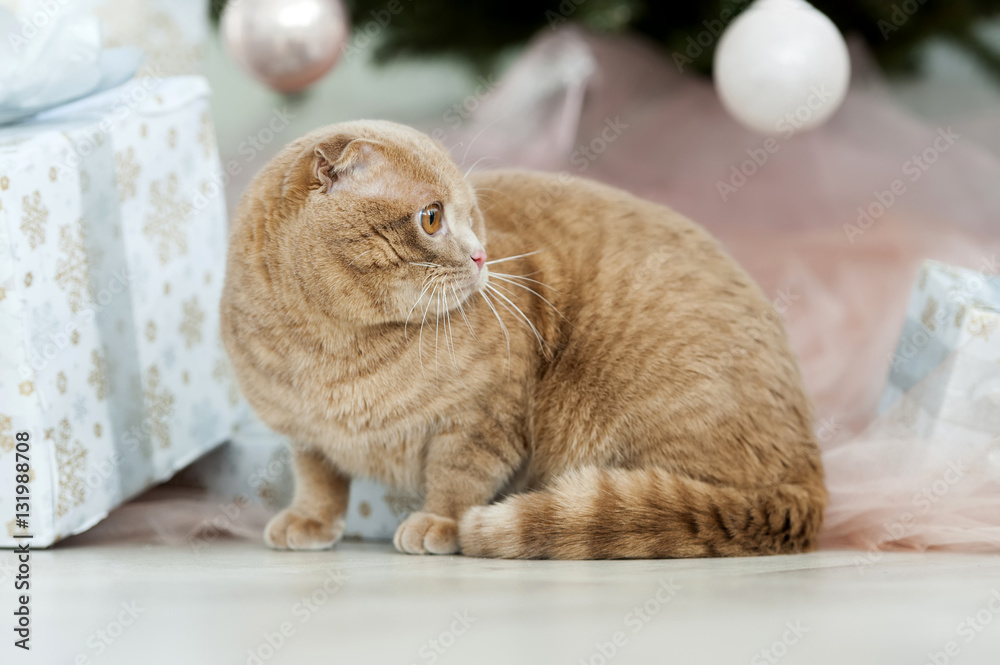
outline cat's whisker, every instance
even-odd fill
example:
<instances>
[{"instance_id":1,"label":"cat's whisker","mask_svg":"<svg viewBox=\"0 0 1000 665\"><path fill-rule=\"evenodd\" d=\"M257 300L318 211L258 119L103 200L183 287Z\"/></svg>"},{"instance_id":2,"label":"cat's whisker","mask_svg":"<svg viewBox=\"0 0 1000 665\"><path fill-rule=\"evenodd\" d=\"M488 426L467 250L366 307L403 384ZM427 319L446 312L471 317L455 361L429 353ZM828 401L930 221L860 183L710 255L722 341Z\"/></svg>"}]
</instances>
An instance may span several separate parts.
<instances>
[{"instance_id":1,"label":"cat's whisker","mask_svg":"<svg viewBox=\"0 0 1000 665\"><path fill-rule=\"evenodd\" d=\"M349 267L351 266L358 260L364 256L374 251L374 247L362 253L353 259L348 265Z\"/></svg>"},{"instance_id":2,"label":"cat's whisker","mask_svg":"<svg viewBox=\"0 0 1000 665\"><path fill-rule=\"evenodd\" d=\"M487 156L483 156L475 161L472 166L468 169L463 177L466 179L476 166L482 161L488 159L500 159L497 157Z\"/></svg>"},{"instance_id":3,"label":"cat's whisker","mask_svg":"<svg viewBox=\"0 0 1000 665\"><path fill-rule=\"evenodd\" d=\"M434 284L434 290L428 298L428 302L424 309L422 317L420 330L418 338L418 359L420 363L422 377L425 375L422 359L422 336L424 325L426 321L426 316L435 292L438 286Z\"/></svg>"},{"instance_id":4,"label":"cat's whisker","mask_svg":"<svg viewBox=\"0 0 1000 665\"><path fill-rule=\"evenodd\" d=\"M513 274L496 272L491 270L489 274L491 276L497 276L510 279L520 279L534 283L561 295L565 295L563 292L541 281L530 278L525 275L515 275ZM533 272L527 274L537 274Z\"/></svg>"},{"instance_id":5,"label":"cat's whisker","mask_svg":"<svg viewBox=\"0 0 1000 665\"><path fill-rule=\"evenodd\" d=\"M464 304L459 297L457 293L457 289L453 283L451 286L457 302L460 313L474 339L478 339L478 337L473 329L464 309Z\"/></svg>"},{"instance_id":6,"label":"cat's whisker","mask_svg":"<svg viewBox=\"0 0 1000 665\"><path fill-rule=\"evenodd\" d=\"M453 364L456 370L460 371L458 366L454 340L454 336L451 323L451 317L449 303L446 289L441 289L444 297L446 322L446 341L450 339L450 347Z\"/></svg>"},{"instance_id":7,"label":"cat's whisker","mask_svg":"<svg viewBox=\"0 0 1000 665\"><path fill-rule=\"evenodd\" d=\"M530 256L546 251L552 247L551 245L541 249L526 253L513 256L506 257L486 262L486 265L492 265L525 257Z\"/></svg>"},{"instance_id":8,"label":"cat's whisker","mask_svg":"<svg viewBox=\"0 0 1000 665\"><path fill-rule=\"evenodd\" d=\"M412 313L424 295L431 286L430 281L431 277L429 276L422 282L423 289L408 313L404 323L404 337L408 342L408 322Z\"/></svg>"},{"instance_id":9,"label":"cat's whisker","mask_svg":"<svg viewBox=\"0 0 1000 665\"><path fill-rule=\"evenodd\" d=\"M558 308L547 299L531 288L497 275L498 274L491 274L491 277L495 278L507 284L521 288L535 295L551 308L559 316L568 323L570 322L561 312Z\"/></svg>"},{"instance_id":10,"label":"cat's whisker","mask_svg":"<svg viewBox=\"0 0 1000 665\"><path fill-rule=\"evenodd\" d=\"M478 291L494 314L500 326L506 341L507 353L506 358L507 372L509 378L510 366L510 340L509 333L496 308L491 301L485 291Z\"/></svg>"},{"instance_id":11,"label":"cat's whisker","mask_svg":"<svg viewBox=\"0 0 1000 665\"><path fill-rule=\"evenodd\" d=\"M490 289L495 295L501 299L500 304L505 306L513 313L517 314L528 326L536 338L544 354L547 358L551 356L548 345L543 338L535 326L525 314L508 298L494 286L487 284L487 289ZM510 306L504 305L504 300Z\"/></svg>"},{"instance_id":12,"label":"cat's whisker","mask_svg":"<svg viewBox=\"0 0 1000 665\"><path fill-rule=\"evenodd\" d=\"M468 157L469 152L476 141L489 129L498 122L499 122L499 118L495 120L487 125L474 136L467 147L459 166L464 166L465 162Z\"/></svg>"},{"instance_id":13,"label":"cat's whisker","mask_svg":"<svg viewBox=\"0 0 1000 665\"><path fill-rule=\"evenodd\" d=\"M444 268L444 266L435 263L425 262L409 262L411 265L423 267L427 267Z\"/></svg>"}]
</instances>

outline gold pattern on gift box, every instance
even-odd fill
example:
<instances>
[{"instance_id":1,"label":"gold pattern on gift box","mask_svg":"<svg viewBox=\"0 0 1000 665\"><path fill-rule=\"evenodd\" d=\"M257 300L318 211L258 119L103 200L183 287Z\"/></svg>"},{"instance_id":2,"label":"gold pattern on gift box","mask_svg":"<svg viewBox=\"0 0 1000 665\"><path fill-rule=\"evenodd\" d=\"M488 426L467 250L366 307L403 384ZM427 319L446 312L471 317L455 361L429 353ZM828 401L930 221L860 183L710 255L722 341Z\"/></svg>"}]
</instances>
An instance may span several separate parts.
<instances>
[{"instance_id":1,"label":"gold pattern on gift box","mask_svg":"<svg viewBox=\"0 0 1000 665\"><path fill-rule=\"evenodd\" d=\"M88 376L88 384L94 388L96 397L99 401L104 400L108 391L108 375L106 362L102 355L95 349L91 353L92 368Z\"/></svg>"},{"instance_id":2,"label":"gold pattern on gift box","mask_svg":"<svg viewBox=\"0 0 1000 665\"><path fill-rule=\"evenodd\" d=\"M190 384L190 376L189 372L186 370L182 372L182 383L186 385Z\"/></svg>"},{"instance_id":3,"label":"gold pattern on gift box","mask_svg":"<svg viewBox=\"0 0 1000 665\"><path fill-rule=\"evenodd\" d=\"M59 249L60 255L57 262L55 279L57 283L66 294L68 304L72 313L76 314L83 309L92 296L92 291L89 279L89 262L84 241L82 220L78 220L74 226L66 225L60 227Z\"/></svg>"},{"instance_id":4,"label":"gold pattern on gift box","mask_svg":"<svg viewBox=\"0 0 1000 665\"><path fill-rule=\"evenodd\" d=\"M6 527L8 535L11 538L15 537L15 535L27 535L29 532L29 528L17 528L17 518L15 518L10 521L6 523Z\"/></svg>"},{"instance_id":5,"label":"gold pattern on gift box","mask_svg":"<svg viewBox=\"0 0 1000 665\"><path fill-rule=\"evenodd\" d=\"M213 124L208 110L203 110L200 119L200 126L198 136L198 140L202 148L204 157L209 159L216 141Z\"/></svg>"},{"instance_id":6,"label":"gold pattern on gift box","mask_svg":"<svg viewBox=\"0 0 1000 665\"><path fill-rule=\"evenodd\" d=\"M966 312L966 308L964 304L959 304L957 308L956 314L954 322L954 326L957 328L961 328L961 323L964 317Z\"/></svg>"},{"instance_id":7,"label":"gold pattern on gift box","mask_svg":"<svg viewBox=\"0 0 1000 665\"><path fill-rule=\"evenodd\" d=\"M148 127L146 123L142 123L140 129L140 135L142 138L146 138L148 134Z\"/></svg>"},{"instance_id":8,"label":"gold pattern on gift box","mask_svg":"<svg viewBox=\"0 0 1000 665\"><path fill-rule=\"evenodd\" d=\"M163 286L163 292L165 296L170 294L171 290L171 286L169 282L165 282Z\"/></svg>"},{"instance_id":9,"label":"gold pattern on gift box","mask_svg":"<svg viewBox=\"0 0 1000 665\"><path fill-rule=\"evenodd\" d=\"M0 413L0 451L5 452L10 452L14 450L15 442L12 430L13 426L11 417Z\"/></svg>"},{"instance_id":10,"label":"gold pattern on gift box","mask_svg":"<svg viewBox=\"0 0 1000 665\"><path fill-rule=\"evenodd\" d=\"M196 295L189 300L182 303L182 318L179 331L184 338L187 348L191 348L196 344L200 343L202 339L202 325L205 319L205 312L199 307Z\"/></svg>"},{"instance_id":11,"label":"gold pattern on gift box","mask_svg":"<svg viewBox=\"0 0 1000 665\"><path fill-rule=\"evenodd\" d=\"M123 202L136 196L137 191L137 181L141 171L141 165L136 162L134 148L130 146L125 150L115 152L116 174L118 185L119 201Z\"/></svg>"},{"instance_id":12,"label":"gold pattern on gift box","mask_svg":"<svg viewBox=\"0 0 1000 665\"><path fill-rule=\"evenodd\" d=\"M55 438L55 450L59 489L58 494L57 515L61 517L71 508L82 504L86 496L86 486L84 479L86 468L87 451L78 440L72 441L72 428L68 419L64 418L60 421Z\"/></svg>"},{"instance_id":13,"label":"gold pattern on gift box","mask_svg":"<svg viewBox=\"0 0 1000 665\"><path fill-rule=\"evenodd\" d=\"M24 281L25 287L29 287L32 285L33 279L33 275L30 271L25 274Z\"/></svg>"},{"instance_id":14,"label":"gold pattern on gift box","mask_svg":"<svg viewBox=\"0 0 1000 665\"><path fill-rule=\"evenodd\" d=\"M79 332L77 331L73 331L70 338L73 345L78 345L80 337Z\"/></svg>"},{"instance_id":15,"label":"gold pattern on gift box","mask_svg":"<svg viewBox=\"0 0 1000 665\"><path fill-rule=\"evenodd\" d=\"M26 396L30 396L34 391L34 385L32 381L26 380L21 383L19 387L19 391L21 395Z\"/></svg>"},{"instance_id":16,"label":"gold pattern on gift box","mask_svg":"<svg viewBox=\"0 0 1000 665\"><path fill-rule=\"evenodd\" d=\"M56 384L57 389L60 394L65 394L67 390L67 386L68 382L67 378L64 372L60 371L57 375Z\"/></svg>"},{"instance_id":17,"label":"gold pattern on gift box","mask_svg":"<svg viewBox=\"0 0 1000 665\"><path fill-rule=\"evenodd\" d=\"M102 434L102 428L100 424L101 423L95 423L93 429L95 437L101 438Z\"/></svg>"},{"instance_id":18,"label":"gold pattern on gift box","mask_svg":"<svg viewBox=\"0 0 1000 665\"><path fill-rule=\"evenodd\" d=\"M0 190L6 191L9 187L9 178L6 176L2 176L0 179Z\"/></svg>"},{"instance_id":19,"label":"gold pattern on gift box","mask_svg":"<svg viewBox=\"0 0 1000 665\"><path fill-rule=\"evenodd\" d=\"M156 326L154 322L150 320L147 323L145 330L145 335L149 343L153 343L156 338L157 330Z\"/></svg>"},{"instance_id":20,"label":"gold pattern on gift box","mask_svg":"<svg viewBox=\"0 0 1000 665\"><path fill-rule=\"evenodd\" d=\"M162 264L167 264L173 257L187 254L188 242L184 227L192 210L191 204L180 195L178 179L176 173L170 173L165 181L153 181L150 186L150 210L143 228L144 235L152 242L156 242L158 255Z\"/></svg>"},{"instance_id":21,"label":"gold pattern on gift box","mask_svg":"<svg viewBox=\"0 0 1000 665\"><path fill-rule=\"evenodd\" d=\"M177 132L176 128L172 127L168 130L167 139L168 148L172 149L176 148L177 144Z\"/></svg>"},{"instance_id":22,"label":"gold pattern on gift box","mask_svg":"<svg viewBox=\"0 0 1000 665\"><path fill-rule=\"evenodd\" d=\"M34 249L45 242L46 232L45 226L50 212L44 204L40 191L36 190L31 196L22 196L22 204L23 210L20 228L27 238L30 247Z\"/></svg>"},{"instance_id":23,"label":"gold pattern on gift box","mask_svg":"<svg viewBox=\"0 0 1000 665\"><path fill-rule=\"evenodd\" d=\"M936 317L939 305L936 299L930 296L921 315L921 320L924 326L929 330L933 332L936 330Z\"/></svg>"},{"instance_id":24,"label":"gold pattern on gift box","mask_svg":"<svg viewBox=\"0 0 1000 665\"><path fill-rule=\"evenodd\" d=\"M966 328L968 334L974 337L981 337L988 342L991 334L995 332L1000 322L1000 315L989 312L975 311L969 316Z\"/></svg>"},{"instance_id":25,"label":"gold pattern on gift box","mask_svg":"<svg viewBox=\"0 0 1000 665\"><path fill-rule=\"evenodd\" d=\"M372 510L370 503L366 501L360 501L358 508L358 514L363 518L367 518L371 516Z\"/></svg>"},{"instance_id":26,"label":"gold pattern on gift box","mask_svg":"<svg viewBox=\"0 0 1000 665\"><path fill-rule=\"evenodd\" d=\"M1 287L0 288L0 302L2 302L6 297L6 292L5 288Z\"/></svg>"},{"instance_id":27,"label":"gold pattern on gift box","mask_svg":"<svg viewBox=\"0 0 1000 665\"><path fill-rule=\"evenodd\" d=\"M174 397L167 388L160 386L160 374L157 366L153 365L148 370L146 376L144 395L149 420L151 421L151 439L161 448L167 448L171 446L170 428L169 423L173 411Z\"/></svg>"},{"instance_id":28,"label":"gold pattern on gift box","mask_svg":"<svg viewBox=\"0 0 1000 665\"><path fill-rule=\"evenodd\" d=\"M49 178L51 182L55 182L58 178L58 172L57 168L53 166L53 167L50 168L49 173Z\"/></svg>"}]
</instances>

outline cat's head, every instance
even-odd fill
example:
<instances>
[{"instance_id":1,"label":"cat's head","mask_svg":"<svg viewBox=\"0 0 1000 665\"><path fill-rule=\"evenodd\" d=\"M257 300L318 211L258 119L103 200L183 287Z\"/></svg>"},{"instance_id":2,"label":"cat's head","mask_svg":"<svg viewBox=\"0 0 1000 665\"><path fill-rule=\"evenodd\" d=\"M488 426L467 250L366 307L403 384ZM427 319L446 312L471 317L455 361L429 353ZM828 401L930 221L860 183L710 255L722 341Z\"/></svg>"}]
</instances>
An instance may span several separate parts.
<instances>
[{"instance_id":1,"label":"cat's head","mask_svg":"<svg viewBox=\"0 0 1000 665\"><path fill-rule=\"evenodd\" d=\"M282 189L268 220L262 251L278 253L283 269L295 275L285 286L296 289L313 304L334 316L363 324L401 322L411 317L455 308L483 287L487 279L484 224L474 190L445 149L427 136L411 128L384 121L365 121L334 125L311 134L290 145L271 167L281 170L269 187Z\"/></svg>"}]
</instances>

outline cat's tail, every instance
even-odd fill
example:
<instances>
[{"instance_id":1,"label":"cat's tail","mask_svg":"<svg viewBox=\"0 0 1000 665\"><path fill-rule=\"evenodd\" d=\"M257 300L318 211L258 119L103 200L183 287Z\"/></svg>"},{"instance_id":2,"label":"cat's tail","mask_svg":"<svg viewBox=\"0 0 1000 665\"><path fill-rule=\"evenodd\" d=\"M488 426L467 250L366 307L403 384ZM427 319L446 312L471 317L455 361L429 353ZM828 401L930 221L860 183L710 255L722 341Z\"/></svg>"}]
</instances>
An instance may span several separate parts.
<instances>
[{"instance_id":1,"label":"cat's tail","mask_svg":"<svg viewBox=\"0 0 1000 665\"><path fill-rule=\"evenodd\" d=\"M460 519L459 536L464 555L504 558L586 559L739 556L803 552L812 548L821 524L827 496L820 477L803 484L784 484L763 488L745 489L713 485L659 469L630 470L588 468L569 473L545 489L511 496L496 504L472 508Z\"/></svg>"}]
</instances>

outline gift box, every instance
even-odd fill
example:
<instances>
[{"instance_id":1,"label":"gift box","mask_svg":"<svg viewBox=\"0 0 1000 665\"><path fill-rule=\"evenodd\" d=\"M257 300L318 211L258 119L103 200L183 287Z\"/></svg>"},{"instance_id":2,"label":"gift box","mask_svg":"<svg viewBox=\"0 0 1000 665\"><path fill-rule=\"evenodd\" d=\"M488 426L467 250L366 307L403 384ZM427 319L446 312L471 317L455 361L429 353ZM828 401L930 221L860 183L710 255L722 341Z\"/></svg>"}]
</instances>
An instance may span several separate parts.
<instances>
[{"instance_id":1,"label":"gift box","mask_svg":"<svg viewBox=\"0 0 1000 665\"><path fill-rule=\"evenodd\" d=\"M985 446L993 445L1000 433L1000 281L996 259L984 259L981 272L928 261L921 268L908 307L907 316L897 348L890 356L890 375L880 406L882 413L899 404L894 420L904 425L909 435L925 439L978 442Z\"/></svg>"},{"instance_id":2,"label":"gift box","mask_svg":"<svg viewBox=\"0 0 1000 665\"><path fill-rule=\"evenodd\" d=\"M242 506L257 504L274 513L291 504L294 488L293 461L289 440L271 430L258 419L247 403L241 402L232 435L227 443L184 470L177 478L178 484L206 489L227 505ZM408 514L421 508L422 499L416 495L388 488L370 480L354 479L351 484L345 538L381 541L391 540L397 527Z\"/></svg>"},{"instance_id":3,"label":"gift box","mask_svg":"<svg viewBox=\"0 0 1000 665\"><path fill-rule=\"evenodd\" d=\"M14 521L15 484L0 482L0 546L15 546L18 533L30 532L37 547L89 528L126 499L166 478L229 437L238 398L218 331L217 309L224 273L227 228L219 181L220 167L208 110L208 85L201 77L143 78L47 113L30 122L0 130L0 470L13 478L15 434L26 431L30 438L30 516L25 530Z\"/></svg>"}]
</instances>

